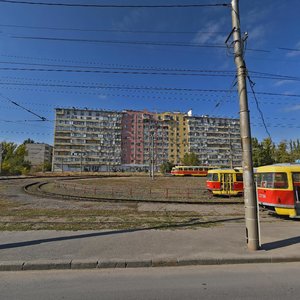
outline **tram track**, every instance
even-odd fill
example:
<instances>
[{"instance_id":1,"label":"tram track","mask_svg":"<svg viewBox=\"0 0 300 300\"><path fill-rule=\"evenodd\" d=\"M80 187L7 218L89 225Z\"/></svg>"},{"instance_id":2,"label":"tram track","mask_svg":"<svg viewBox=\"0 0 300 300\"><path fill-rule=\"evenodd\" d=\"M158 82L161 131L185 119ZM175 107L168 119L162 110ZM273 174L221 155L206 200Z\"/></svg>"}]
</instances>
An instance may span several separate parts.
<instances>
[{"instance_id":1,"label":"tram track","mask_svg":"<svg viewBox=\"0 0 300 300\"><path fill-rule=\"evenodd\" d=\"M241 205L244 203L239 200L224 201L215 199L194 201L184 200L172 200L170 199L166 200L140 199L108 197L92 197L88 196L64 194L55 191L55 193L43 190L42 188L51 182L47 181L42 182L40 181L36 181L31 183L24 186L23 188L26 193L36 196L42 196L48 198L54 198L62 200L82 201L97 202L123 203L137 203L160 204L174 204L205 205Z\"/></svg>"}]
</instances>

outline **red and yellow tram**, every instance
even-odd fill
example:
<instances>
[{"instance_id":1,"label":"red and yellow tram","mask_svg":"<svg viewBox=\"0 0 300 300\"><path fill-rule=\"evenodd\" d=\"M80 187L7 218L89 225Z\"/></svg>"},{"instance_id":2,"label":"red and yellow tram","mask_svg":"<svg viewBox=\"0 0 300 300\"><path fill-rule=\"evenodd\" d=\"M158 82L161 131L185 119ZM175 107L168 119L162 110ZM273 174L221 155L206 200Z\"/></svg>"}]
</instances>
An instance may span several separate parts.
<instances>
[{"instance_id":1,"label":"red and yellow tram","mask_svg":"<svg viewBox=\"0 0 300 300\"><path fill-rule=\"evenodd\" d=\"M205 166L176 166L172 168L171 173L172 175L177 176L207 176L207 173L210 168L211 167Z\"/></svg>"},{"instance_id":2,"label":"red and yellow tram","mask_svg":"<svg viewBox=\"0 0 300 300\"><path fill-rule=\"evenodd\" d=\"M300 217L300 164L277 164L279 165L274 165L259 167L257 169L256 178L258 203L262 206L275 212L279 215L284 215L293 218Z\"/></svg>"},{"instance_id":3,"label":"red and yellow tram","mask_svg":"<svg viewBox=\"0 0 300 300\"><path fill-rule=\"evenodd\" d=\"M243 172L239 169L215 169L213 170L209 170L208 172L206 184L207 190L214 195L218 195L235 196L243 194Z\"/></svg>"}]
</instances>

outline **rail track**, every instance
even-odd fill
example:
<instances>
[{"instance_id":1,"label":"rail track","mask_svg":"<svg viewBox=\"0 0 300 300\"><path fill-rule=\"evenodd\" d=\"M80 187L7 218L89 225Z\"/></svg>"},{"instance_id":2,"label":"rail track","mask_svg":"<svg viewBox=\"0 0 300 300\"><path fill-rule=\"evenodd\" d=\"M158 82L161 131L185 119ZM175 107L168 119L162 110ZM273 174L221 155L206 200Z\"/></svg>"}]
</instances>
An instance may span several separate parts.
<instances>
[{"instance_id":1,"label":"rail track","mask_svg":"<svg viewBox=\"0 0 300 300\"><path fill-rule=\"evenodd\" d=\"M36 181L26 185L23 188L26 193L37 196L42 196L48 198L57 198L63 200L82 201L120 203L142 203L165 204L178 204L201 205L242 205L243 201L240 199L236 199L230 198L230 200L223 198L217 198L210 196L209 200L199 200L195 201L185 200L159 199L154 200L152 199L135 199L129 198L106 197L102 197L99 195L96 197L76 195L63 194L59 192L52 192L46 191L42 188L51 182L48 181Z\"/></svg>"}]
</instances>

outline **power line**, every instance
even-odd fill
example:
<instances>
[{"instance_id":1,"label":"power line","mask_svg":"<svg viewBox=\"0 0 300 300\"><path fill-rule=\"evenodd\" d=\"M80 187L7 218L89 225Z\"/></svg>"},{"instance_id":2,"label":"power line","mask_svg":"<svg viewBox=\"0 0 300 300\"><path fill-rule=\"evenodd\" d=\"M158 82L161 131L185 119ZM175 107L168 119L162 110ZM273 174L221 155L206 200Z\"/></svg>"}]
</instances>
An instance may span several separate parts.
<instances>
[{"instance_id":1,"label":"power line","mask_svg":"<svg viewBox=\"0 0 300 300\"><path fill-rule=\"evenodd\" d=\"M87 4L79 3L75 4L67 3L42 2L25 1L9 0L0 0L0 2L6 3L17 4L37 5L48 6L74 7L97 8L189 8L212 7L228 7L231 5L226 3L204 4L174 4L152 5L132 5L110 4Z\"/></svg>"},{"instance_id":2,"label":"power line","mask_svg":"<svg viewBox=\"0 0 300 300\"><path fill-rule=\"evenodd\" d=\"M95 43L116 44L129 44L138 45L161 46L165 46L186 47L209 48L215 48L226 49L226 46L218 44L203 44L195 43L173 42L168 42L146 41L142 41L110 40L86 39L64 38L50 37L30 36L11 36L11 38L19 39L34 40L54 41L75 42ZM260 51L266 52L264 51L270 52L267 50L257 50Z\"/></svg>"},{"instance_id":3,"label":"power line","mask_svg":"<svg viewBox=\"0 0 300 300\"><path fill-rule=\"evenodd\" d=\"M30 131L30 132L21 131L5 130L0 130L1 133L18 134L36 135L46 135L50 136L50 135L52 136L53 134L52 133L48 133L34 132Z\"/></svg>"},{"instance_id":4,"label":"power line","mask_svg":"<svg viewBox=\"0 0 300 300\"><path fill-rule=\"evenodd\" d=\"M0 67L0 70L7 71L20 71L43 72L55 72L78 73L91 73L114 74L118 74L145 75L153 75L176 76L199 76L222 77L226 77L231 76L233 75L229 73L227 74L221 74L219 71L218 74L213 74L214 71L199 71L199 73L175 73L167 72L169 73L164 72L136 71L124 71L118 70L120 71L114 70L116 71L106 70L86 70L80 69L82 70L76 69L55 69L33 68L24 68L4 67Z\"/></svg>"},{"instance_id":5,"label":"power line","mask_svg":"<svg viewBox=\"0 0 300 300\"><path fill-rule=\"evenodd\" d=\"M179 74L180 70L174 72L169 69L165 69L167 72L163 72L158 69L157 68L157 72L150 71L153 69L124 68L94 67L81 67L82 68L92 69L93 70L75 69L53 69L31 68L24 68L4 67L0 67L0 70L7 71L15 71L50 72L56 72L79 73L94 73L117 74L121 74L144 75L153 75L176 76L195 76L218 77L231 77L234 73L233 71L215 70L183 70ZM272 74L272 76L254 75L251 77L263 79L281 80L300 81L300 78L296 77L292 77L281 75ZM46 66L55 67L59 65L40 64L22 63L16 63L14 62L10 64L14 64L40 66ZM72 67L64 65L59 66L63 68ZM0 64L9 64L9 62L0 62ZM81 66L73 66L73 67L77 68ZM194 71L196 73L191 73Z\"/></svg>"},{"instance_id":6,"label":"power line","mask_svg":"<svg viewBox=\"0 0 300 300\"><path fill-rule=\"evenodd\" d=\"M215 70L201 69L175 68L177 67L171 68L164 67L146 66L125 65L121 64L110 64L98 63L102 66L83 66L73 65L51 64L34 63L24 62L18 62L0 61L0 64L26 65L38 66L55 67L72 68L91 69L118 70L141 71L155 71L178 72L193 72L198 73L196 72L203 73L220 73L235 74L234 70L231 71L227 70ZM111 65L116 66L111 68ZM107 64L107 67L103 66ZM276 74L270 74L275 75ZM261 73L264 74L266 73Z\"/></svg>"},{"instance_id":7,"label":"power line","mask_svg":"<svg viewBox=\"0 0 300 300\"><path fill-rule=\"evenodd\" d=\"M161 46L184 47L208 48L227 49L227 47L223 45L215 44L206 44L192 43L174 42L170 42L144 41L132 41L110 40L106 40L84 39L66 38L44 37L22 36L11 36L11 38L31 40L57 41L72 42L80 42L93 43L116 44L125 44L138 45ZM270 53L270 50L248 48L247 51L259 52Z\"/></svg>"},{"instance_id":8,"label":"power line","mask_svg":"<svg viewBox=\"0 0 300 300\"><path fill-rule=\"evenodd\" d=\"M58 27L36 26L21 25L7 24L0 24L0 27L17 28L33 29L42 30L66 31L92 32L100 32L119 33L123 33L144 34L224 34L228 33L224 31L169 31L164 31L160 30L156 31L150 30L134 30L112 29L86 29L80 28Z\"/></svg>"},{"instance_id":9,"label":"power line","mask_svg":"<svg viewBox=\"0 0 300 300\"><path fill-rule=\"evenodd\" d=\"M300 49L291 48L287 48L279 47L281 48L276 48L280 50L291 51L299 52L300 50Z\"/></svg>"},{"instance_id":10,"label":"power line","mask_svg":"<svg viewBox=\"0 0 300 300\"><path fill-rule=\"evenodd\" d=\"M140 90L163 91L181 91L194 92L217 93L232 93L235 91L224 89L205 89L183 88L166 87L158 86L145 86L123 85L111 85L107 84L89 85L78 85L56 84L51 84L29 83L2 83L0 84L5 85L31 85L45 87L73 87L77 88L98 89L107 89ZM256 92L256 94L265 95L300 98L300 94L284 94L268 92Z\"/></svg>"},{"instance_id":11,"label":"power line","mask_svg":"<svg viewBox=\"0 0 300 300\"><path fill-rule=\"evenodd\" d=\"M160 71L173 72L183 72L206 73L215 73L219 74L224 73L227 75L234 75L236 71L222 70L195 69L181 68L175 68L177 67L171 68L164 67L146 66L127 65L119 64L106 64L109 65L113 65L116 67L104 67L105 63L98 63L103 66L87 66L52 64L33 63L27 62L18 62L0 61L0 64L4 64L23 65L53 67L72 68L79 68L97 70L116 70L139 71L153 71L151 70L162 72ZM289 75L285 75L277 74L255 71L248 71L248 73L253 74L253 78L269 79L280 80L284 79L285 80L300 81L300 78L295 76ZM173 75L185 75L187 74L157 73L148 73L150 74ZM201 74L190 74L192 75L201 76ZM85 72L85 70L80 70L77 72ZM140 74L146 74L145 72Z\"/></svg>"},{"instance_id":12,"label":"power line","mask_svg":"<svg viewBox=\"0 0 300 300\"><path fill-rule=\"evenodd\" d=\"M19 87L3 86L2 88L11 90L26 91L47 93L70 94L77 95L92 96L105 97L109 97L126 98L130 100L140 100L144 99L149 100L149 96L154 101L160 101L164 100L171 101L181 101L185 102L189 101L212 102L217 101L208 97L221 97L216 93L210 93L200 92L203 98L191 98L190 94L183 93L177 94L181 96L188 95L183 98L183 97L174 96L175 91L171 91L166 92L154 91L162 95L150 95L152 96L130 94L120 93L113 93L103 92L99 93L93 92L86 92L70 90L62 90L54 89L54 90L26 88ZM282 105L286 106L287 104L286 102L264 101L260 102L264 104L275 105ZM222 101L223 102L230 103L236 99L230 98L227 94L227 99ZM35 110L36 111L45 112L45 110ZM166 94L172 96L160 96ZM52 112L48 110L47 112Z\"/></svg>"},{"instance_id":13,"label":"power line","mask_svg":"<svg viewBox=\"0 0 300 300\"><path fill-rule=\"evenodd\" d=\"M261 110L259 105L258 100L255 93L254 88L255 83L251 80L250 76L248 75L247 77L250 84L250 87L252 91L255 101L257 108L258 111L261 117L262 122L264 126L266 132L270 139L272 140L270 133L265 122L264 116L262 110Z\"/></svg>"},{"instance_id":14,"label":"power line","mask_svg":"<svg viewBox=\"0 0 300 300\"><path fill-rule=\"evenodd\" d=\"M0 92L0 97L1 97L6 100L8 101L14 105L24 110L37 117L43 121L47 121L47 119L46 118L41 116L30 110L19 104L8 97L3 95Z\"/></svg>"}]
</instances>

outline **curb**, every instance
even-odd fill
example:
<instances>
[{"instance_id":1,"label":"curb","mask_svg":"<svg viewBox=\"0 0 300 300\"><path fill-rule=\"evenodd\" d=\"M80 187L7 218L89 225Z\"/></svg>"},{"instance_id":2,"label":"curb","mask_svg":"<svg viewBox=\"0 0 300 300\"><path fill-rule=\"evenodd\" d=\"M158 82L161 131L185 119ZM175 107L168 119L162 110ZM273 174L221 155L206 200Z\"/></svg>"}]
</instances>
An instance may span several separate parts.
<instances>
[{"instance_id":1,"label":"curb","mask_svg":"<svg viewBox=\"0 0 300 300\"><path fill-rule=\"evenodd\" d=\"M178 259L166 258L168 259L138 260L104 260L90 259L58 260L40 260L24 262L25 261L4 261L0 262L0 271L12 271L47 270L70 270L91 269L95 269L138 268L161 267L197 266L240 264L269 263L281 263L300 262L300 256L277 256L273 257L246 257L224 258L212 258Z\"/></svg>"}]
</instances>

